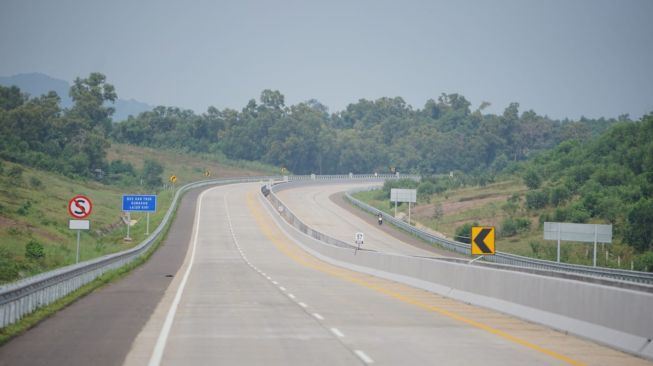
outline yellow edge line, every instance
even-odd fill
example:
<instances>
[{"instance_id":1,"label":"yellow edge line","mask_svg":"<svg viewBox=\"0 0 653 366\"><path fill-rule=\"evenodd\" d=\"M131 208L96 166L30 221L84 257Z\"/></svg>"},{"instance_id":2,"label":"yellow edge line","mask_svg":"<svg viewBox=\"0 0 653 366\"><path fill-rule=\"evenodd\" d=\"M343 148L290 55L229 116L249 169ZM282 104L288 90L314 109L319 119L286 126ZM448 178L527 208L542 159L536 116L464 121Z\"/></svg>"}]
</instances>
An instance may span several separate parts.
<instances>
[{"instance_id":1,"label":"yellow edge line","mask_svg":"<svg viewBox=\"0 0 653 366\"><path fill-rule=\"evenodd\" d=\"M255 193L251 192L247 195L247 204L261 230L277 249L298 263L315 270L323 272L389 296L401 301L429 311L435 312L450 318L456 320L498 336L512 342L523 346L569 364L579 366L586 364L548 349L542 347L498 329L455 313L421 301L394 291L385 288L356 277L351 276L348 270L337 268L333 268L311 257L312 261L307 260L291 249L285 242L280 232L270 225L255 199Z\"/></svg>"}]
</instances>

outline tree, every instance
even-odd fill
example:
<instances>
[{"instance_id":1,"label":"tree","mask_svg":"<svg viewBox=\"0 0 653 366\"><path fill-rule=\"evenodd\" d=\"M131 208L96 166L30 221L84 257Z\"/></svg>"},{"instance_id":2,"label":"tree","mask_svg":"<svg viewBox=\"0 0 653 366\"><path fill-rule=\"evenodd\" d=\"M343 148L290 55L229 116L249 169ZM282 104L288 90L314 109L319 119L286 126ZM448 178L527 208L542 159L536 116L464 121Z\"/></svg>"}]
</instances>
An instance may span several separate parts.
<instances>
[{"instance_id":1,"label":"tree","mask_svg":"<svg viewBox=\"0 0 653 366\"><path fill-rule=\"evenodd\" d=\"M74 105L68 113L68 117L80 119L89 125L91 129L98 127L102 129L105 135L111 130L111 116L114 112L114 108L110 107L105 107L105 102L114 102L117 97L114 87L106 82L106 77L100 73L91 73L87 79L76 78L69 92L71 98L73 99Z\"/></svg>"},{"instance_id":2,"label":"tree","mask_svg":"<svg viewBox=\"0 0 653 366\"><path fill-rule=\"evenodd\" d=\"M627 242L633 246L639 251L643 252L649 250L653 250L653 225L650 224L653 223L653 200L647 199L648 200L643 200L634 205L628 214L627 221L628 228L625 235Z\"/></svg>"},{"instance_id":3,"label":"tree","mask_svg":"<svg viewBox=\"0 0 653 366\"><path fill-rule=\"evenodd\" d=\"M163 183L161 177L162 172L163 174L163 166L159 163L153 160L147 160L144 161L143 176L143 180L145 185L149 188L155 188L160 187Z\"/></svg>"},{"instance_id":4,"label":"tree","mask_svg":"<svg viewBox=\"0 0 653 366\"><path fill-rule=\"evenodd\" d=\"M27 95L23 94L18 87L14 86L6 87L0 85L0 109L9 110L15 109L25 103L28 99Z\"/></svg>"}]
</instances>

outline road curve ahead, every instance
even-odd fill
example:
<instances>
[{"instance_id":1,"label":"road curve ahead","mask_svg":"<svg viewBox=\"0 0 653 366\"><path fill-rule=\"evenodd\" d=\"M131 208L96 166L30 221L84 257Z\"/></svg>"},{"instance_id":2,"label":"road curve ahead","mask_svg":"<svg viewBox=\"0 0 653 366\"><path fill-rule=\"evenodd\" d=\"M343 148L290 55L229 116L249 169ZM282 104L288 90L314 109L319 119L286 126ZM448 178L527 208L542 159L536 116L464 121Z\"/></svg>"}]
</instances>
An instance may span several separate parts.
<instances>
[{"instance_id":1,"label":"road curve ahead","mask_svg":"<svg viewBox=\"0 0 653 366\"><path fill-rule=\"evenodd\" d=\"M261 196L258 184L245 184L218 187L205 191L199 199L194 234L185 263L147 324L139 334L125 363L129 365L364 365L368 364L391 365L615 365L650 364L643 360L532 324L447 299L425 291L329 265L304 252L288 235L289 228L280 222L278 216Z\"/></svg>"},{"instance_id":2,"label":"road curve ahead","mask_svg":"<svg viewBox=\"0 0 653 366\"><path fill-rule=\"evenodd\" d=\"M422 248L402 242L379 228L375 218L370 215L366 215L362 218L338 206L331 198L335 194L356 188L374 186L374 183L362 183L308 184L279 192L278 197L306 224L310 227L353 245L355 232L363 232L365 237L364 248L388 253L419 256L442 257L436 250L426 250L427 245L423 245Z\"/></svg>"}]
</instances>

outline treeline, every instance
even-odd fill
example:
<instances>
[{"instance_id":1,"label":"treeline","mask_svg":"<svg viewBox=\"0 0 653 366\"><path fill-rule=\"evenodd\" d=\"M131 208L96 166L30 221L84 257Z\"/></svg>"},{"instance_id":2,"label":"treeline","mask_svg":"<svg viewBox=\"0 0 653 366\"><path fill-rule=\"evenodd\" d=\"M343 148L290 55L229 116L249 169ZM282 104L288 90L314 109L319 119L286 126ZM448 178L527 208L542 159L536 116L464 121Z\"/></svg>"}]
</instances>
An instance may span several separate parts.
<instances>
[{"instance_id":1,"label":"treeline","mask_svg":"<svg viewBox=\"0 0 653 366\"><path fill-rule=\"evenodd\" d=\"M62 110L59 105L60 97L54 92L31 98L24 94L16 87L0 87L0 157L6 160L36 167L42 169L60 172L67 175L90 176L95 169L107 168L106 151L110 145L108 139L112 126L110 116L113 112L112 107L106 107L103 103L114 101L117 97L112 85L107 83L104 75L94 73L85 79L77 78L69 92L75 104L70 109Z\"/></svg>"},{"instance_id":2,"label":"treeline","mask_svg":"<svg viewBox=\"0 0 653 366\"><path fill-rule=\"evenodd\" d=\"M618 123L597 139L587 143L576 141L565 141L555 148L536 157L527 163L523 177L526 184L530 189L525 198L526 207L533 210L543 210L539 221L577 222L604 222L613 224L616 241L624 242L633 246L638 252L653 251L653 113L643 117L640 121L628 123ZM650 257L648 261L653 269L653 252L649 252Z\"/></svg>"},{"instance_id":3,"label":"treeline","mask_svg":"<svg viewBox=\"0 0 653 366\"><path fill-rule=\"evenodd\" d=\"M258 101L252 100L240 111L210 107L207 112L199 115L191 111L172 107L159 107L114 125L112 135L115 141L151 147L210 153L221 153L232 159L255 160L286 168L296 174L356 173L397 171L423 174L446 173L457 170L468 172L478 171L491 172L501 171L514 162L524 160L536 152L550 148L564 141L576 141L582 143L590 140L618 121L614 119L559 121L528 111L520 113L518 103L511 103L501 115L485 114L481 113L489 104L485 103L472 112L470 102L458 94L443 94L436 100L428 100L422 109L414 109L401 98L382 98L372 101L362 99L350 105L343 111L330 114L325 106L314 100L286 107L283 95L279 91L264 90Z\"/></svg>"},{"instance_id":4,"label":"treeline","mask_svg":"<svg viewBox=\"0 0 653 366\"><path fill-rule=\"evenodd\" d=\"M143 184L149 187L157 187L163 184L159 175L163 172L163 167L155 161L146 161L142 171L138 171L129 163L118 160L109 162L106 157L113 125L110 118L114 111L110 105L117 97L114 87L106 81L106 77L98 73L91 73L88 78L77 78L70 90L70 95L75 104L69 109L61 109L60 104L60 97L54 92L35 97L29 97L16 86L8 87L0 86L0 159L35 167L40 169L58 172L68 176L97 178L109 183L117 183L130 185Z\"/></svg>"}]
</instances>

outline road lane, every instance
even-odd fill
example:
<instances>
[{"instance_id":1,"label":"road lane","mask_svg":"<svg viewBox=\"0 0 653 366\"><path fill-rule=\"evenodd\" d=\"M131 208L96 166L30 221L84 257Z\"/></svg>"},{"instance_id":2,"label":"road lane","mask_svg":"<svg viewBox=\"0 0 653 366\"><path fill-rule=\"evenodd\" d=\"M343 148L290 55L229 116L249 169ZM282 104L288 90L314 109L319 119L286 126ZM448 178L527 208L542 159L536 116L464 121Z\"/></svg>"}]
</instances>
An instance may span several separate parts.
<instances>
[{"instance_id":1,"label":"road lane","mask_svg":"<svg viewBox=\"0 0 653 366\"><path fill-rule=\"evenodd\" d=\"M390 253L421 256L441 257L441 254L411 245L405 243L379 229L375 217L362 218L344 210L331 200L330 196L340 192L355 188L376 185L369 183L354 183L307 185L279 192L278 197L299 217L310 227L353 245L353 239L356 232L363 232L365 236L364 248Z\"/></svg>"},{"instance_id":2,"label":"road lane","mask_svg":"<svg viewBox=\"0 0 653 366\"><path fill-rule=\"evenodd\" d=\"M501 314L459 303L418 289L336 267L318 260L301 249L277 224L278 215L263 203L256 184L216 188L206 193L199 223L196 258L162 353L162 364L264 364L268 365L319 364L368 364L529 365L559 365L570 364L625 365L650 364L640 359ZM142 332L150 334L162 326L152 321Z\"/></svg>"}]
</instances>

